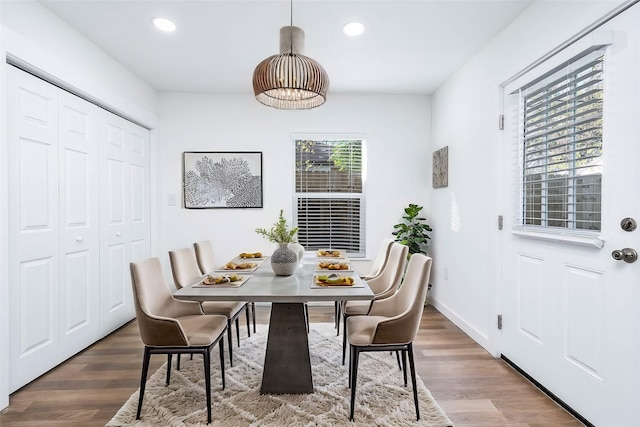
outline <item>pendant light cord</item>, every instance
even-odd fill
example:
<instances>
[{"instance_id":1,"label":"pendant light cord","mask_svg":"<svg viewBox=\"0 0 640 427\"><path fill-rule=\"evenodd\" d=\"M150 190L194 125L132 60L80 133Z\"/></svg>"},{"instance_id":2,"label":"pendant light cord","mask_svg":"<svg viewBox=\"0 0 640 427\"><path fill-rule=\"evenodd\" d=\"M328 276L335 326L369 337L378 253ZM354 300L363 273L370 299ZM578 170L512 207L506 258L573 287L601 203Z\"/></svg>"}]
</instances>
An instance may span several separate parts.
<instances>
[{"instance_id":1,"label":"pendant light cord","mask_svg":"<svg viewBox=\"0 0 640 427\"><path fill-rule=\"evenodd\" d=\"M290 53L293 54L293 33L292 14L292 4L293 0L290 0Z\"/></svg>"}]
</instances>

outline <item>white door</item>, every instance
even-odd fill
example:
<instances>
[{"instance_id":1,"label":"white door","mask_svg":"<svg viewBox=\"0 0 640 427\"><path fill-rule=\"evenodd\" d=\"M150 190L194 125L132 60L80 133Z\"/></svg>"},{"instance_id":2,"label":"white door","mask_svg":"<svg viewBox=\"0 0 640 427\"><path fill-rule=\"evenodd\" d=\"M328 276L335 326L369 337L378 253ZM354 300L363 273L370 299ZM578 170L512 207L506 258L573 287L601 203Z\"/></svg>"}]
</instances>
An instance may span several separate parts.
<instances>
[{"instance_id":1,"label":"white door","mask_svg":"<svg viewBox=\"0 0 640 427\"><path fill-rule=\"evenodd\" d=\"M504 172L504 194L510 201L505 203L503 241L502 313L503 317L502 354L522 369L591 423L600 427L613 427L637 425L640 414L640 332L640 262L630 263L612 259L612 251L624 248L640 249L640 230L623 231L620 220L628 216L640 222L640 173L637 163L640 158L640 59L637 25L640 20L640 8L634 8L610 22L619 31L605 53L603 139L602 206L601 232L595 236L605 242L602 248L597 247L598 240L587 237L574 239L562 234L555 235L555 241L514 234L512 228L517 223L518 195L521 189L514 171L518 166L518 98L505 89Z\"/></svg>"},{"instance_id":2,"label":"white door","mask_svg":"<svg viewBox=\"0 0 640 427\"><path fill-rule=\"evenodd\" d=\"M106 334L132 319L135 315L130 279L129 264L133 260L148 257L150 245L148 157L149 131L106 111L100 110L99 127L101 158L101 250L100 311L101 333Z\"/></svg>"},{"instance_id":3,"label":"white door","mask_svg":"<svg viewBox=\"0 0 640 427\"><path fill-rule=\"evenodd\" d=\"M9 205L8 209L9 233L10 360L10 391L15 390L59 363L60 340L59 327L59 270L60 260L59 253L58 152L58 88L13 67L8 67L7 103L8 139Z\"/></svg>"},{"instance_id":4,"label":"white door","mask_svg":"<svg viewBox=\"0 0 640 427\"><path fill-rule=\"evenodd\" d=\"M124 125L128 134L129 146L129 162L130 172L129 176L130 206L129 212L131 255L129 262L141 260L150 257L150 205L149 182L149 130L130 122L125 121Z\"/></svg>"},{"instance_id":5,"label":"white door","mask_svg":"<svg viewBox=\"0 0 640 427\"><path fill-rule=\"evenodd\" d=\"M61 360L66 359L99 339L99 205L98 144L97 129L98 107L65 91L59 90L59 158L60 172L59 183L60 205L60 292Z\"/></svg>"}]
</instances>

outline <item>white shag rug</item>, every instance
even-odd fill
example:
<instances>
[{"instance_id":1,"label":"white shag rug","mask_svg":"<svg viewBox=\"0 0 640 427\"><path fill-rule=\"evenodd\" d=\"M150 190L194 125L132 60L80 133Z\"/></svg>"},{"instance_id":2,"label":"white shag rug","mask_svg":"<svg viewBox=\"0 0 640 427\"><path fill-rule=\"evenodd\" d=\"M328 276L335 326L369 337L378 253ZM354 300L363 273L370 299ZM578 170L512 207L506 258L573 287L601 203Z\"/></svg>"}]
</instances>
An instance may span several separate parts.
<instances>
[{"instance_id":1,"label":"white shag rug","mask_svg":"<svg viewBox=\"0 0 640 427\"><path fill-rule=\"evenodd\" d=\"M341 364L342 336L337 336L332 323L312 323L309 338L312 370L315 392L311 394L293 395L260 395L260 389L266 345L267 325L258 325L258 331L249 338L242 338L240 347L234 347L234 367L226 366L226 388L222 391L218 347L211 352L212 426L228 427L261 426L283 427L288 426L419 426L442 427L453 425L418 376L417 381L421 420L416 421L410 377L406 388L403 384L403 377L394 354L387 352L360 353L354 423L349 421L350 391L348 387L348 366ZM170 385L165 387L166 363L148 378L140 420L135 420L139 390L133 394L107 425L108 427L125 426L173 426L178 427L207 426L207 421L202 359L196 355L192 360L183 354L180 372L172 368Z\"/></svg>"}]
</instances>

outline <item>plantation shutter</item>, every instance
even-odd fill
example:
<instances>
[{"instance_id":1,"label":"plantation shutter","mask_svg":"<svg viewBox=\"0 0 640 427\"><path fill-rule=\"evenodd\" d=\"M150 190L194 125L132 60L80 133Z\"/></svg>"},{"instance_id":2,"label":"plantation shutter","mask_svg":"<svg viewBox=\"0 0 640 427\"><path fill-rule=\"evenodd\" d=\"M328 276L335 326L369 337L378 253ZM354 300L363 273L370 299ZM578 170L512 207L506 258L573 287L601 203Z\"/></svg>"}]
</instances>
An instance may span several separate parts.
<instances>
[{"instance_id":1,"label":"plantation shutter","mask_svg":"<svg viewBox=\"0 0 640 427\"><path fill-rule=\"evenodd\" d=\"M364 256L363 181L362 167L363 163L363 140L302 140L295 140L296 154L296 162L295 193L297 205L295 223L299 227L298 240L307 250L328 249L341 249L351 256Z\"/></svg>"},{"instance_id":2,"label":"plantation shutter","mask_svg":"<svg viewBox=\"0 0 640 427\"><path fill-rule=\"evenodd\" d=\"M520 89L521 141L521 168L522 209L520 223L525 226L599 231L601 226L602 141L603 112L603 51L599 50L577 59Z\"/></svg>"}]
</instances>

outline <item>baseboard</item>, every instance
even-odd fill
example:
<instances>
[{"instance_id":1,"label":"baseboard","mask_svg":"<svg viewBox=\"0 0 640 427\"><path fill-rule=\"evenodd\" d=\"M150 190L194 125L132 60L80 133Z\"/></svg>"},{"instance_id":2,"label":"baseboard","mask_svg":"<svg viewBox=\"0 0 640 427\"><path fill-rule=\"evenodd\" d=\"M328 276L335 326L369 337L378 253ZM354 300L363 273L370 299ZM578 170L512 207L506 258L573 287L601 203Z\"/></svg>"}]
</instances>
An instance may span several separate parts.
<instances>
[{"instance_id":1,"label":"baseboard","mask_svg":"<svg viewBox=\"0 0 640 427\"><path fill-rule=\"evenodd\" d=\"M504 355L501 355L501 359L505 361L505 362L529 381L533 384L546 395L560 406L563 408L587 427L595 427L595 425L591 423L585 418L562 400L553 393L532 377Z\"/></svg>"},{"instance_id":2,"label":"baseboard","mask_svg":"<svg viewBox=\"0 0 640 427\"><path fill-rule=\"evenodd\" d=\"M453 323L491 354L496 357L500 356L492 351L489 338L471 325L444 304L431 297L428 303L431 305Z\"/></svg>"}]
</instances>

